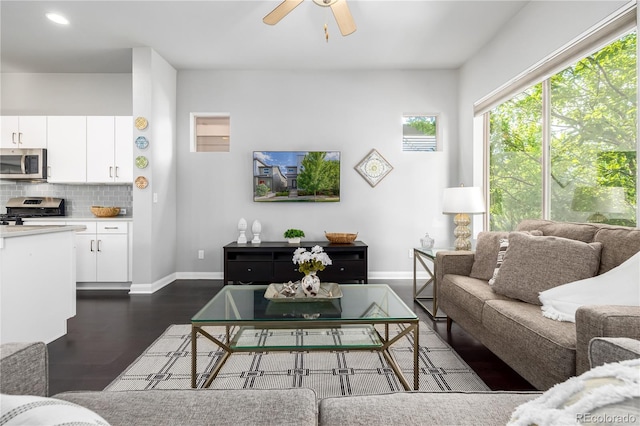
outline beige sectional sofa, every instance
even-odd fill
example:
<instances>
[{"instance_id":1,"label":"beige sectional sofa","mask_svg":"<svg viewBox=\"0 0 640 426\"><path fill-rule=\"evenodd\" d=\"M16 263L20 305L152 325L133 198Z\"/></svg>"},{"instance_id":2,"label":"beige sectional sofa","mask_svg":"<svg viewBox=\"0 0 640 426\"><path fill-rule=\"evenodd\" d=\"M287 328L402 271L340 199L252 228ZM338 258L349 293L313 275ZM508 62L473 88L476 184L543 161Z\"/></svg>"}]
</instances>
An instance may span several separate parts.
<instances>
[{"instance_id":1,"label":"beige sectional sofa","mask_svg":"<svg viewBox=\"0 0 640 426\"><path fill-rule=\"evenodd\" d=\"M86 415L96 415L113 426L212 425L296 425L342 426L347 425L385 426L392 425L498 425L508 423L515 409L525 403L539 399L540 392L407 392L373 395L325 398L318 400L313 390L305 388L265 390L192 390L98 391L64 392L47 399L48 391L47 346L40 342L4 344L0 348L0 401L5 411L0 410L1 421L27 421L29 425L54 424L54 420L49 416L43 421L34 420L38 409L49 404L55 408L67 408L75 423L80 425L80 415L85 424L105 424L98 421L87 422ZM640 358L640 341L628 339L594 339L590 345L590 359L594 367L608 363ZM605 408L615 414L625 413L640 420L639 396L620 407L616 404ZM13 394L30 400L18 406L8 407Z\"/></svg>"},{"instance_id":2,"label":"beige sectional sofa","mask_svg":"<svg viewBox=\"0 0 640 426\"><path fill-rule=\"evenodd\" d=\"M595 337L628 337L640 339L640 307L636 306L589 305L580 307L575 314L575 322L563 322L544 317L539 305L508 297L496 291L488 283L495 265L499 244L499 238L509 233L485 233L479 236L476 252L438 252L436 259L436 271L438 307L448 315L448 328L454 321L477 339L538 389L544 390L573 376L585 372L589 367L587 349L590 340ZM640 251L640 229L599 224L568 223L540 220L525 220L518 225L516 231L529 231L535 235L552 236L589 243L600 250L596 274L602 274L616 267ZM522 266L522 281L530 279L531 271ZM588 269L586 258L583 266L574 258L570 264ZM544 272L550 275L557 273L550 270ZM537 267L543 270L547 267L543 264ZM510 254L507 247L505 262ZM553 277L548 276L543 285ZM607 292L605 284L602 291Z\"/></svg>"}]
</instances>

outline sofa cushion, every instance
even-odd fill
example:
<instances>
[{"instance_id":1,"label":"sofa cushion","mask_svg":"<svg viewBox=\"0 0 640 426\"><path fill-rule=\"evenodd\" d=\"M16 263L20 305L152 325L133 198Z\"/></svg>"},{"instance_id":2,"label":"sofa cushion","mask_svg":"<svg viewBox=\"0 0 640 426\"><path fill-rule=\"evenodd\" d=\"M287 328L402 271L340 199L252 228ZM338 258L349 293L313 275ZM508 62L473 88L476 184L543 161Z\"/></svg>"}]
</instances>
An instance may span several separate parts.
<instances>
[{"instance_id":1,"label":"sofa cushion","mask_svg":"<svg viewBox=\"0 0 640 426\"><path fill-rule=\"evenodd\" d=\"M564 238L549 236L532 236L519 233L512 233L509 238L509 246L499 273L492 288L498 293L511 298L519 299L532 304L541 305L537 295L543 291L566 283L592 277L598 272L602 243L585 243Z\"/></svg>"},{"instance_id":2,"label":"sofa cushion","mask_svg":"<svg viewBox=\"0 0 640 426\"><path fill-rule=\"evenodd\" d=\"M528 231L537 230L542 231L544 236L554 236L576 240L589 243L594 241L595 235L599 228L597 225L582 223L560 222L538 219L528 219L520 222L516 228L516 231Z\"/></svg>"},{"instance_id":3,"label":"sofa cushion","mask_svg":"<svg viewBox=\"0 0 640 426\"><path fill-rule=\"evenodd\" d=\"M493 285L497 276L499 272L499 269L504 261L504 257L506 253L509 243L508 238L501 238L500 241L498 255L496 265L493 274L491 278L488 282L489 285Z\"/></svg>"},{"instance_id":4,"label":"sofa cushion","mask_svg":"<svg viewBox=\"0 0 640 426\"><path fill-rule=\"evenodd\" d=\"M88 426L92 425L103 426L109 426L109 423L96 413L82 406L63 400L38 396L26 395L12 395L2 394L0 397L0 412L2 416L0 422L3 426L20 425L79 425Z\"/></svg>"},{"instance_id":5,"label":"sofa cushion","mask_svg":"<svg viewBox=\"0 0 640 426\"><path fill-rule=\"evenodd\" d=\"M622 263L640 251L640 230L632 228L602 226L595 235L594 240L603 244L599 274L609 271Z\"/></svg>"},{"instance_id":6,"label":"sofa cushion","mask_svg":"<svg viewBox=\"0 0 640 426\"><path fill-rule=\"evenodd\" d=\"M205 389L183 390L168 390L69 392L58 394L56 398L63 399L91 409L99 414L113 426L119 425L156 426L161 424L170 425L192 424L203 425L297 425L316 425L318 412L315 392L310 389L299 388L295 389L256 390L252 389L234 390L213 390Z\"/></svg>"},{"instance_id":7,"label":"sofa cushion","mask_svg":"<svg viewBox=\"0 0 640 426\"><path fill-rule=\"evenodd\" d=\"M539 306L515 300L488 300L483 311L482 322L483 326L505 343L496 352L501 358L538 389L546 389L555 384L562 381L575 374L576 327L572 323L556 321L543 317Z\"/></svg>"},{"instance_id":8,"label":"sofa cushion","mask_svg":"<svg viewBox=\"0 0 640 426\"><path fill-rule=\"evenodd\" d=\"M415 425L491 425L506 424L513 410L520 404L538 397L540 393L524 392L498 392L456 392L436 393L418 392L406 392L390 394L324 398L319 402L319 425L323 426L364 425L362 426Z\"/></svg>"},{"instance_id":9,"label":"sofa cushion","mask_svg":"<svg viewBox=\"0 0 640 426\"><path fill-rule=\"evenodd\" d=\"M636 424L640 419L640 358L616 363L607 364L588 371L577 377L573 377L555 386L537 398L527 402L515 410L509 424L517 425L570 424L600 424L605 425L631 423Z\"/></svg>"},{"instance_id":10,"label":"sofa cushion","mask_svg":"<svg viewBox=\"0 0 640 426\"><path fill-rule=\"evenodd\" d=\"M498 299L507 300L507 298L494 292L485 280L478 279L465 276L448 274L444 276L442 282L438 284L439 298L445 298L452 303L462 307L475 320L479 322L482 320L482 313L486 300Z\"/></svg>"},{"instance_id":11,"label":"sofa cushion","mask_svg":"<svg viewBox=\"0 0 640 426\"><path fill-rule=\"evenodd\" d=\"M501 231L483 231L478 234L476 243L475 256L471 272L469 276L487 281L492 278L497 263L497 259L500 247L500 240L508 237L511 232ZM542 231L533 231L533 235L542 235Z\"/></svg>"},{"instance_id":12,"label":"sofa cushion","mask_svg":"<svg viewBox=\"0 0 640 426\"><path fill-rule=\"evenodd\" d=\"M607 305L640 306L640 251L617 267L602 274L590 278L569 283L541 292L538 297L542 304L542 310L545 317L561 321L575 322L575 313L580 306L589 305Z\"/></svg>"}]
</instances>

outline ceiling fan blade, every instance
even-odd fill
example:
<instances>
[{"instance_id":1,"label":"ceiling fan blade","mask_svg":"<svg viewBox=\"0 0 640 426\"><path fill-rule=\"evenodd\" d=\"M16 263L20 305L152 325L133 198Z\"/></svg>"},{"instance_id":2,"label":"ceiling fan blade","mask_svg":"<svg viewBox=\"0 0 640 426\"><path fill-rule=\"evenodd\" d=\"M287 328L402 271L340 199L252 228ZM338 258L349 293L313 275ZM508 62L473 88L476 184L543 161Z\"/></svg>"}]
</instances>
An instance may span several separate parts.
<instances>
[{"instance_id":1,"label":"ceiling fan blade","mask_svg":"<svg viewBox=\"0 0 640 426\"><path fill-rule=\"evenodd\" d=\"M356 31L356 26L348 6L346 0L337 0L335 3L331 4L331 9L336 20L341 33L344 36L348 35Z\"/></svg>"},{"instance_id":2,"label":"ceiling fan blade","mask_svg":"<svg viewBox=\"0 0 640 426\"><path fill-rule=\"evenodd\" d=\"M274 25L277 23L296 7L301 4L303 0L285 0L277 7L262 19L265 24Z\"/></svg>"}]
</instances>

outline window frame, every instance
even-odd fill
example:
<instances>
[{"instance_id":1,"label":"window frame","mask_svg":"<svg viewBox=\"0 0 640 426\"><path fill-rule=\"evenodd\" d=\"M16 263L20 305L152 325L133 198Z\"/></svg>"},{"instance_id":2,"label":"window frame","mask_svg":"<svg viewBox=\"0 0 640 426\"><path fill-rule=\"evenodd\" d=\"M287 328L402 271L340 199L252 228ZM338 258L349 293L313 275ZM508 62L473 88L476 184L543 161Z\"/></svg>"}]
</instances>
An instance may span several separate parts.
<instances>
[{"instance_id":1,"label":"window frame","mask_svg":"<svg viewBox=\"0 0 640 426\"><path fill-rule=\"evenodd\" d=\"M542 84L543 95L542 116L542 219L549 220L551 211L550 200L551 195L549 173L551 169L550 143L551 139L550 100L551 81L552 76L611 43L628 33L634 31L638 34L637 21L637 6L635 2L628 4L560 49L486 96L474 103L474 139L477 134L481 140L483 148L482 161L482 178L486 201L489 206L490 160L490 139L489 135L490 111L532 86ZM640 191L637 191L636 206L636 226L640 226ZM640 155L640 119L636 133L636 153ZM490 213L483 215L483 229L490 230ZM636 71L639 78L640 76L640 55L637 55ZM640 105L640 78L638 82L637 105ZM636 187L640 187L640 169L636 177ZM640 45L636 48L640 50Z\"/></svg>"},{"instance_id":2,"label":"window frame","mask_svg":"<svg viewBox=\"0 0 640 426\"><path fill-rule=\"evenodd\" d=\"M230 152L230 147L231 120L230 113L226 112L190 112L190 152L196 153L213 152L211 153ZM200 150L197 138L199 135L197 133L197 120L200 118L226 118L229 130L227 135L222 135L227 137L227 141L226 150L208 151Z\"/></svg>"}]
</instances>

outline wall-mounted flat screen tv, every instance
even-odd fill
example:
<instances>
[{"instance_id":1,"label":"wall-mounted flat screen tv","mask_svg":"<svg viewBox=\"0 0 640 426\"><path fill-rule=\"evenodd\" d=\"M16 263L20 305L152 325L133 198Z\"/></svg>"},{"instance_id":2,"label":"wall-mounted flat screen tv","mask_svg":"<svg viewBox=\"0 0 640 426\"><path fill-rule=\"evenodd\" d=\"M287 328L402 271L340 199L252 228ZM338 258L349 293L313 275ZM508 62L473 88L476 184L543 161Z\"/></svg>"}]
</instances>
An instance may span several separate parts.
<instances>
[{"instance_id":1,"label":"wall-mounted flat screen tv","mask_svg":"<svg viewBox=\"0 0 640 426\"><path fill-rule=\"evenodd\" d=\"M253 156L253 183L254 201L259 202L340 202L340 151L254 151Z\"/></svg>"}]
</instances>

